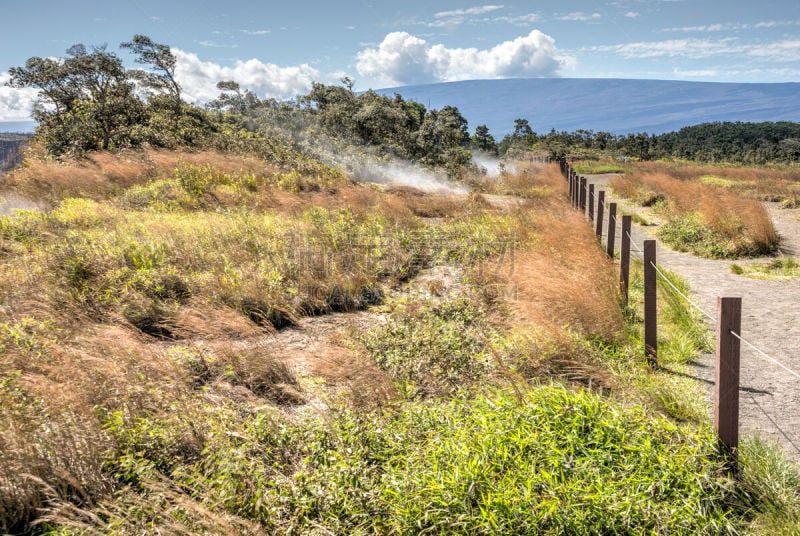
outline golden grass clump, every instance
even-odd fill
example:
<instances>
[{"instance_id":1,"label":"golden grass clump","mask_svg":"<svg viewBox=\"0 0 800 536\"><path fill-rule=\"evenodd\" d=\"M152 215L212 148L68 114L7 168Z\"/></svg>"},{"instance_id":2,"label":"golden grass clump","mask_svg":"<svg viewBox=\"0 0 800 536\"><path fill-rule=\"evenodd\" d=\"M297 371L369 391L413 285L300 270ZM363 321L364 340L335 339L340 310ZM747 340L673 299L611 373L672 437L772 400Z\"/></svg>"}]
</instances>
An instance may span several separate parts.
<instances>
[{"instance_id":1,"label":"golden grass clump","mask_svg":"<svg viewBox=\"0 0 800 536\"><path fill-rule=\"evenodd\" d=\"M679 167L671 168L661 164L642 164L611 181L614 191L645 206L658 204L669 220L675 220L678 227L662 237L679 246L684 239L706 244L689 247L697 252L713 256L732 256L768 253L777 246L779 238L767 211L759 201L744 196L734 190L716 184L694 180L701 177L695 173L706 173L709 169L689 170ZM698 221L711 235L701 239L685 218Z\"/></svg>"}]
</instances>

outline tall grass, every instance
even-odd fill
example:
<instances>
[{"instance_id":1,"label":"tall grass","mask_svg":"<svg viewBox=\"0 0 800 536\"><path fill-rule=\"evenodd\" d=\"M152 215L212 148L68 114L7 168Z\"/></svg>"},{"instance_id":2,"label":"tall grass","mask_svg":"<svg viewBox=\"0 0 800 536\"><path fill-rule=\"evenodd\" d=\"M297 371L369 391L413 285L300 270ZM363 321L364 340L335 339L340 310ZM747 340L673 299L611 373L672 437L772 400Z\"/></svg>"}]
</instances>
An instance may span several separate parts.
<instances>
[{"instance_id":1,"label":"tall grass","mask_svg":"<svg viewBox=\"0 0 800 536\"><path fill-rule=\"evenodd\" d=\"M678 173L682 168L662 168L642 165L611 181L614 191L645 206L655 205L669 220L659 231L659 237L671 245L709 257L734 257L758 255L773 252L777 246L779 238L766 210L758 201L741 196L726 188L693 180Z\"/></svg>"},{"instance_id":2,"label":"tall grass","mask_svg":"<svg viewBox=\"0 0 800 536\"><path fill-rule=\"evenodd\" d=\"M126 156L92 155L91 163L43 163L38 175L17 174L11 190L48 198L51 208L0 217L0 532L71 534L103 533L260 534L734 533L753 506L736 504L731 482L722 474L708 434L661 418L622 395L621 374L597 348L622 348L626 329L617 301L617 276L589 231L564 200L565 184L556 166L537 166L504 176L485 190L520 197L511 204L490 195L443 195L358 184L324 167L273 168L258 160L217 154L150 153ZM451 268L458 277L412 294L418 273L435 266ZM97 181L62 170L95 166ZM619 393L624 402L586 392L599 385L605 393ZM127 157L135 163L113 176L110 169ZM48 172L63 183L56 190L45 187ZM303 319L307 316L355 311L333 318ZM300 344L303 336L316 338L309 349ZM327 328L307 332L315 320Z\"/></svg>"}]
</instances>

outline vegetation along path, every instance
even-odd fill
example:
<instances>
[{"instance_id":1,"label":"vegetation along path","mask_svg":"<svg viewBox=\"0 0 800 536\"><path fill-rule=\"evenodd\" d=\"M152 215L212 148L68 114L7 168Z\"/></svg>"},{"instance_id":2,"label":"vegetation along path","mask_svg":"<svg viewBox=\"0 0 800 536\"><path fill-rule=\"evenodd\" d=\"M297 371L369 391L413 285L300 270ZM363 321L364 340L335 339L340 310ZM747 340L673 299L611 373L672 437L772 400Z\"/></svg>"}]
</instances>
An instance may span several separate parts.
<instances>
[{"instance_id":1,"label":"vegetation along path","mask_svg":"<svg viewBox=\"0 0 800 536\"><path fill-rule=\"evenodd\" d=\"M717 296L742 296L742 336L772 357L780 361L794 371L800 371L800 277L789 280L761 280L748 278L731 272L731 264L745 265L772 260L758 259L739 261L708 259L672 250L659 243L657 251L658 263L686 279L692 288L694 301L708 314L715 317ZM786 454L797 462L800 458L800 379L742 344L741 362L740 425L743 432L754 432L783 444ZM776 203L765 203L781 238L780 251L788 255L800 255L800 209L779 209ZM715 365L713 354L703 354L696 364L697 377L708 385L709 394L713 393ZM655 238L658 225L644 227L634 223L632 234L635 244L641 249L643 240ZM619 199L615 199L627 213L645 211L648 220L656 222L647 209L632 206ZM606 188L610 175L590 175L587 180L598 188Z\"/></svg>"}]
</instances>

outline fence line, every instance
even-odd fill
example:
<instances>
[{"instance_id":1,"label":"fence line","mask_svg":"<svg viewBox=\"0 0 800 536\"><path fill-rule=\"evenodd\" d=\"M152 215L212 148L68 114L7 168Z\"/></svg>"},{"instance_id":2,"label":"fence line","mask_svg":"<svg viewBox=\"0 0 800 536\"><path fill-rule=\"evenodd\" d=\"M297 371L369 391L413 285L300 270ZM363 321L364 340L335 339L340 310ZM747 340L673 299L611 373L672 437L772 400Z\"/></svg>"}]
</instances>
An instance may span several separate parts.
<instances>
[{"instance_id":1,"label":"fence line","mask_svg":"<svg viewBox=\"0 0 800 536\"><path fill-rule=\"evenodd\" d=\"M645 267L645 355L649 362L657 366L657 354L655 293L651 287L654 275L648 276L648 270L652 270L691 306L717 325L717 360L715 390L715 426L720 447L728 455L729 467L735 473L738 453L740 342L765 359L780 367L793 376L800 379L800 374L745 339L740 335L741 307L741 298L718 297L718 314L716 318L701 307L680 290L655 262L655 240L646 240L644 251L639 248L623 222L622 227L623 236L622 245L620 274L621 290L627 299L628 281L624 273L631 246L642 255ZM588 180L578 175L564 159L559 162L562 174L569 181L571 204L595 224L595 233L602 243L604 212L608 210L609 221L606 236L606 252L613 260L616 226L620 223L615 214L617 203L606 202L604 190L595 190L594 185L587 186ZM795 450L800 454L800 449L783 430L750 395L753 402ZM630 216L624 216L629 226ZM597 198L597 211L593 204ZM589 202L587 215L587 196Z\"/></svg>"}]
</instances>

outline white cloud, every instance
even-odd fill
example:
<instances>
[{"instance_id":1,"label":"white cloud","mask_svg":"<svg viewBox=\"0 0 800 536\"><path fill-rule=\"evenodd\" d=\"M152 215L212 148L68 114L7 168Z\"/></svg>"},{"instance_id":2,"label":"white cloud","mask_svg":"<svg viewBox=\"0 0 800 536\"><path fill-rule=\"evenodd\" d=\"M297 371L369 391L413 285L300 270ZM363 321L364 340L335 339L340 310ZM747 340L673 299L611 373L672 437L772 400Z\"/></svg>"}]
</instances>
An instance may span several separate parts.
<instances>
[{"instance_id":1,"label":"white cloud","mask_svg":"<svg viewBox=\"0 0 800 536\"><path fill-rule=\"evenodd\" d=\"M240 30L240 32L246 35L255 35L253 36L262 35L266 35L271 33L271 31L267 29L262 29L260 30Z\"/></svg>"},{"instance_id":2,"label":"white cloud","mask_svg":"<svg viewBox=\"0 0 800 536\"><path fill-rule=\"evenodd\" d=\"M35 88L23 88L19 89L6 86L6 83L10 81L10 75L6 72L0 72L0 121L23 121L31 119L31 114L38 92Z\"/></svg>"},{"instance_id":3,"label":"white cloud","mask_svg":"<svg viewBox=\"0 0 800 536\"><path fill-rule=\"evenodd\" d=\"M478 15L487 13L501 9L505 6L501 5L485 5L470 8L439 12L434 15L435 18L458 17L468 15Z\"/></svg>"},{"instance_id":4,"label":"white cloud","mask_svg":"<svg viewBox=\"0 0 800 536\"><path fill-rule=\"evenodd\" d=\"M590 13L592 14L581 12L573 12L563 16L556 17L557 20L570 21L582 21L597 20L603 17L598 13Z\"/></svg>"},{"instance_id":5,"label":"white cloud","mask_svg":"<svg viewBox=\"0 0 800 536\"><path fill-rule=\"evenodd\" d=\"M780 27L800 26L800 21L794 20L795 21L788 20L786 21L763 21L755 23L742 23L738 22L726 23L719 23L691 26L664 28L661 32L708 32L731 31L736 31L756 29L764 29Z\"/></svg>"},{"instance_id":6,"label":"white cloud","mask_svg":"<svg viewBox=\"0 0 800 536\"><path fill-rule=\"evenodd\" d=\"M633 19L638 18L640 15L640 13L632 11L629 11L624 14L625 17Z\"/></svg>"},{"instance_id":7,"label":"white cloud","mask_svg":"<svg viewBox=\"0 0 800 536\"><path fill-rule=\"evenodd\" d=\"M536 13L529 13L529 14L505 16L500 16L482 20L483 23L506 23L521 26L526 26L541 20L541 16Z\"/></svg>"},{"instance_id":8,"label":"white cloud","mask_svg":"<svg viewBox=\"0 0 800 536\"><path fill-rule=\"evenodd\" d=\"M751 46L746 53L750 56L773 62L795 62L800 61L800 39L786 40Z\"/></svg>"},{"instance_id":9,"label":"white cloud","mask_svg":"<svg viewBox=\"0 0 800 536\"><path fill-rule=\"evenodd\" d=\"M800 61L800 40L789 40L761 43L742 43L734 38L725 38L716 40L692 38L649 42L640 42L612 45L595 46L584 49L595 52L612 52L628 59L641 59L665 57L681 57L699 59L720 56L746 56L772 62L791 62Z\"/></svg>"},{"instance_id":10,"label":"white cloud","mask_svg":"<svg viewBox=\"0 0 800 536\"><path fill-rule=\"evenodd\" d=\"M638 42L615 45L590 46L587 50L599 52L612 52L628 59L635 59L665 57L675 57L679 56L693 58L705 58L717 55L741 52L741 47L735 44L733 39L729 38L715 41L702 39L685 39L648 42Z\"/></svg>"},{"instance_id":11,"label":"white cloud","mask_svg":"<svg viewBox=\"0 0 800 536\"><path fill-rule=\"evenodd\" d=\"M202 41L196 41L196 43L200 45L205 47L216 48L237 48L240 46L237 44L226 44L208 40L204 40Z\"/></svg>"},{"instance_id":12,"label":"white cloud","mask_svg":"<svg viewBox=\"0 0 800 536\"><path fill-rule=\"evenodd\" d=\"M574 65L574 58L559 54L552 38L537 30L533 30L528 35L501 43L490 49L482 50L474 48L448 48L440 44L430 45L424 40L405 32L390 32L377 47L364 50L357 54L357 70L363 76L373 78L390 85L399 85L471 79L556 76L560 68Z\"/></svg>"},{"instance_id":13,"label":"white cloud","mask_svg":"<svg viewBox=\"0 0 800 536\"><path fill-rule=\"evenodd\" d=\"M504 8L504 5L487 5L471 8L446 11L435 13L433 21L427 21L417 22L416 24L432 28L452 28L467 24L473 26L504 23L520 26L526 26L541 19L540 15L536 13L531 13L515 15L494 15L486 16L487 14Z\"/></svg>"},{"instance_id":14,"label":"white cloud","mask_svg":"<svg viewBox=\"0 0 800 536\"><path fill-rule=\"evenodd\" d=\"M206 102L217 97L220 92L216 87L217 82L225 80L235 80L245 89L249 89L261 97L290 98L309 90L313 81L320 79L320 72L307 64L284 67L269 63L264 63L256 59L252 59L245 61L237 60L232 67L222 66L216 63L203 61L195 54L178 49L171 49L176 57L176 77L183 88L184 97L190 102Z\"/></svg>"},{"instance_id":15,"label":"white cloud","mask_svg":"<svg viewBox=\"0 0 800 536\"><path fill-rule=\"evenodd\" d=\"M716 69L682 70L674 67L672 74L679 77L718 77L722 74L720 70Z\"/></svg>"},{"instance_id":16,"label":"white cloud","mask_svg":"<svg viewBox=\"0 0 800 536\"><path fill-rule=\"evenodd\" d=\"M683 70L676 68L672 71L673 76L686 77L703 77L726 78L733 78L745 76L751 77L754 76L763 76L767 75L772 77L793 78L800 76L800 69L794 68L772 68L766 69L762 68L742 69L715 69Z\"/></svg>"}]
</instances>

